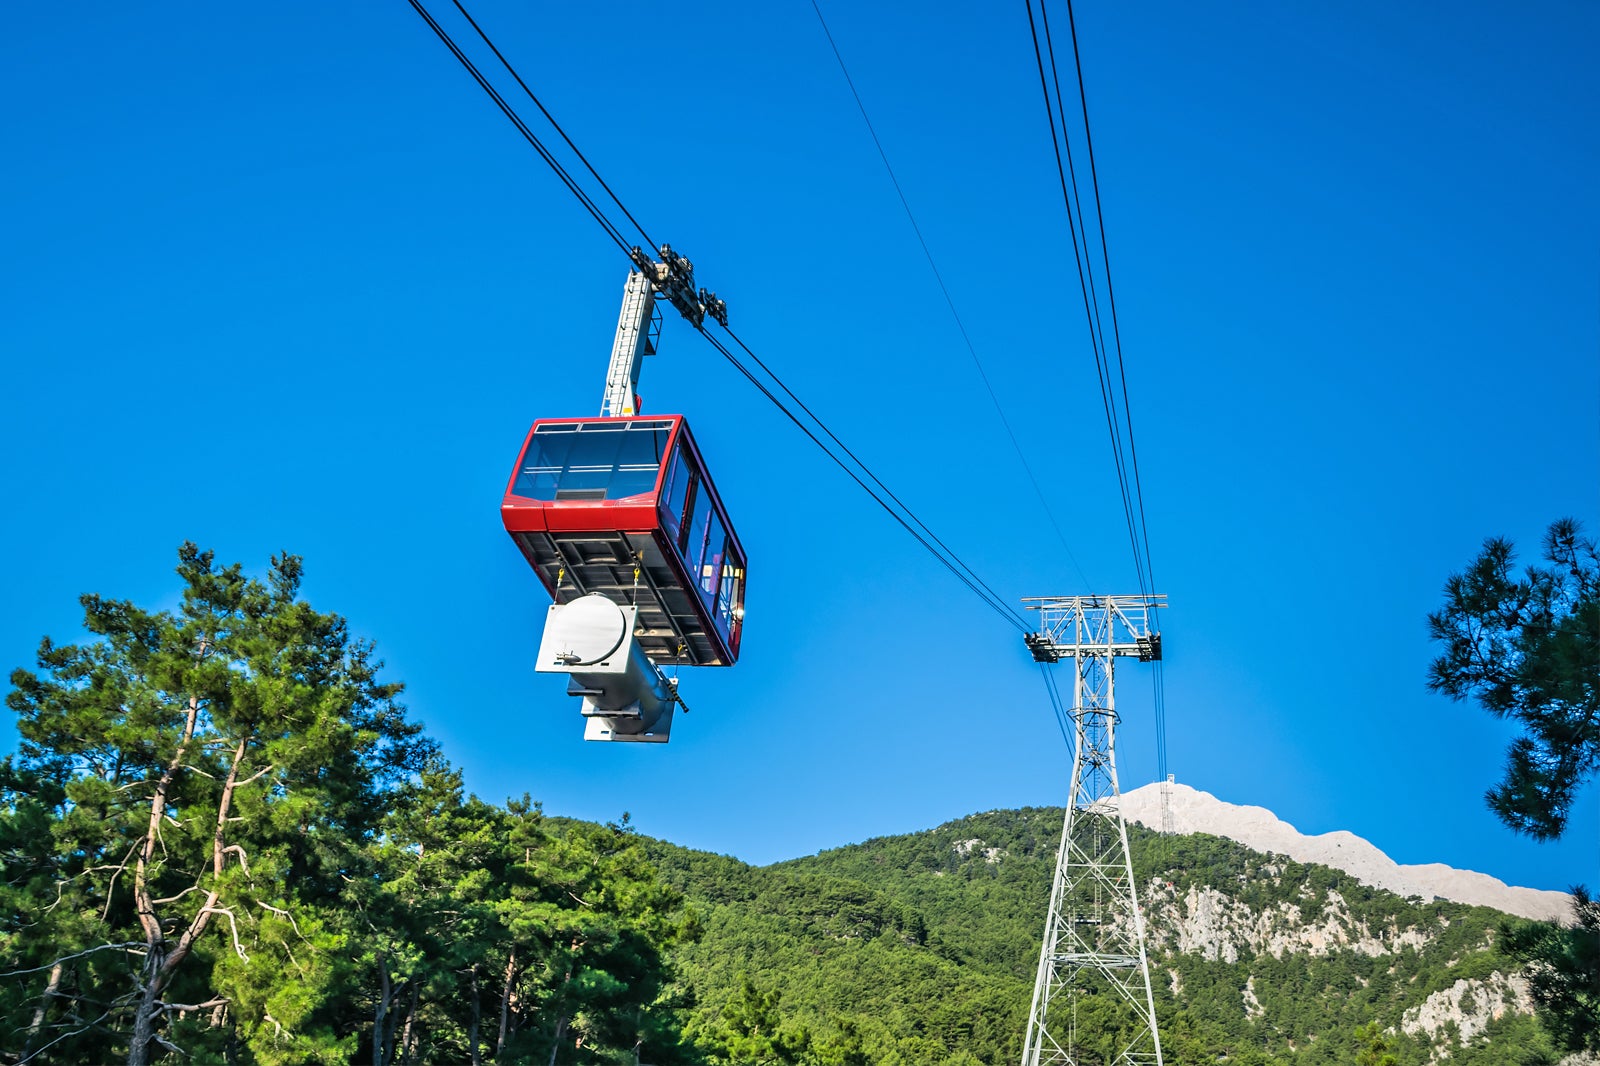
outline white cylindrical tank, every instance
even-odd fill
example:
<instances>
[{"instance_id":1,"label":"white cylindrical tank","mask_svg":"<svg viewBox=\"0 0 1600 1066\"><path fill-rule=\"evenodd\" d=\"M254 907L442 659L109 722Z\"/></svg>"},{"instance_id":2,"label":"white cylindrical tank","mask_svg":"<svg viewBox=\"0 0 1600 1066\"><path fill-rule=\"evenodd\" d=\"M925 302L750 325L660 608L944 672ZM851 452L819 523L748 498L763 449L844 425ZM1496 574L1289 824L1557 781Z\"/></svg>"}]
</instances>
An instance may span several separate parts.
<instances>
[{"instance_id":1,"label":"white cylindrical tank","mask_svg":"<svg viewBox=\"0 0 1600 1066\"><path fill-rule=\"evenodd\" d=\"M601 594L588 594L565 604L550 606L536 664L536 671L570 674L569 693L582 697L586 723L585 738L593 740L631 740L665 742L669 735L673 702L660 675L635 641L636 607L618 605Z\"/></svg>"}]
</instances>

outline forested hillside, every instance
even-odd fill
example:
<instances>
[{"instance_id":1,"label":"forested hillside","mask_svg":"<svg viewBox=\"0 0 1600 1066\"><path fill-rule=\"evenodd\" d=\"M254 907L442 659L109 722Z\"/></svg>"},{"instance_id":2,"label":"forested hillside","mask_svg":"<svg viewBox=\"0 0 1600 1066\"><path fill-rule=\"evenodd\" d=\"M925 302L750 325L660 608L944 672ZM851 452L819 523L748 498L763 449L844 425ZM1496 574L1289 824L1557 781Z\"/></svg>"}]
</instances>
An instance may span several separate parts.
<instances>
[{"instance_id":1,"label":"forested hillside","mask_svg":"<svg viewBox=\"0 0 1600 1066\"><path fill-rule=\"evenodd\" d=\"M1059 808L978 814L927 832L880 839L765 868L651 843L655 863L700 913L702 937L675 950L681 981L696 990L698 1023L737 1021L811 1053L739 1061L906 1064L1015 1062L1020 1051L1061 817ZM1356 1062L1358 1049L1384 1043L1398 1065L1435 1061L1444 1054L1458 1065L1559 1062L1529 1010L1516 967L1494 949L1497 912L1446 902L1411 901L1360 885L1338 871L1260 855L1215 836L1163 837L1133 825L1129 834L1150 926L1152 971L1167 1058L1175 1063L1300 1064ZM1080 1033L1117 1018L1111 1004L1080 1003Z\"/></svg>"},{"instance_id":2,"label":"forested hillside","mask_svg":"<svg viewBox=\"0 0 1600 1066\"><path fill-rule=\"evenodd\" d=\"M472 1063L881 1066L998 1066L1018 1058L1062 811L999 811L763 868L641 837L629 828L546 817L529 798L496 805L465 794L460 776L399 701L371 647L350 637L345 621L299 600L300 560L281 556L261 581L187 544L180 552L181 604L169 611L86 595L83 643L41 643L35 668L14 670L7 700L21 739L0 770L0 1063ZM1246 1066L1449 1061L1460 1066L1558 1061L1528 1009L1525 986L1495 947L1496 912L1370 890L1337 871L1255 853L1217 837L1157 835L1129 827L1148 924L1157 1007L1169 1062ZM1125 1023L1115 1004L1084 996L1075 1002L1082 1063L1098 1061L1106 1033Z\"/></svg>"}]
</instances>

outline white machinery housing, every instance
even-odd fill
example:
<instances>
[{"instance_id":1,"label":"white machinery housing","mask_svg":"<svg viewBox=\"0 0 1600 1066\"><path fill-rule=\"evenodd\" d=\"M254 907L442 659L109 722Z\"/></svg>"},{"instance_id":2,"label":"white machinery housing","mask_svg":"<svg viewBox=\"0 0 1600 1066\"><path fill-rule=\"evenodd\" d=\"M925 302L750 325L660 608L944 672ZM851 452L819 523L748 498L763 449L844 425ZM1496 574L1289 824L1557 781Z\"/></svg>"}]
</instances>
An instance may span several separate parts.
<instances>
[{"instance_id":1,"label":"white machinery housing","mask_svg":"<svg viewBox=\"0 0 1600 1066\"><path fill-rule=\"evenodd\" d=\"M582 697L582 713L586 720L585 740L666 743L669 739L676 688L643 653L635 638L637 607L619 605L600 594L588 594L565 604L550 605L536 663L536 671L569 674L568 693Z\"/></svg>"}]
</instances>

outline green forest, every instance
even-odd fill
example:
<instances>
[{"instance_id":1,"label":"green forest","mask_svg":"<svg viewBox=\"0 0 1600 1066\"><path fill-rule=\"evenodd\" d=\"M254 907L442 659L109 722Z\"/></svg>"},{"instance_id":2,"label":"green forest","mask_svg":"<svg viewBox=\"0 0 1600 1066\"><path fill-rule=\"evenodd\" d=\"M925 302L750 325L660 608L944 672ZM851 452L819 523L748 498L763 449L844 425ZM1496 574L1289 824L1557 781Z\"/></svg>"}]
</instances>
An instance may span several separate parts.
<instances>
[{"instance_id":1,"label":"green forest","mask_svg":"<svg viewBox=\"0 0 1600 1066\"><path fill-rule=\"evenodd\" d=\"M166 612L87 594L82 643L41 643L35 667L13 671L7 700L21 740L0 765L0 1062L424 1063L966 1065L1014 1063L1020 1052L1062 810L1002 810L761 868L649 838L630 829L548 816L530 796L496 804L465 793L461 775L406 711L371 647L300 598L301 560L278 556L263 580L187 544L180 551L181 604ZM1428 997L1461 986L1500 987L1519 965L1501 952L1505 916L1449 902L1399 898L1324 867L1301 865L1208 836L1164 836L1129 826L1138 883L1147 900L1152 979L1168 1062L1248 1065L1357 1063L1554 1064L1562 1056L1533 1013L1507 1008L1472 1032L1410 1024ZM1275 947L1223 929L1226 950L1184 944L1201 898L1289 938ZM1086 1064L1127 1018L1104 996L1072 1002ZM1351 944L1300 951L1297 922L1354 930Z\"/></svg>"}]
</instances>

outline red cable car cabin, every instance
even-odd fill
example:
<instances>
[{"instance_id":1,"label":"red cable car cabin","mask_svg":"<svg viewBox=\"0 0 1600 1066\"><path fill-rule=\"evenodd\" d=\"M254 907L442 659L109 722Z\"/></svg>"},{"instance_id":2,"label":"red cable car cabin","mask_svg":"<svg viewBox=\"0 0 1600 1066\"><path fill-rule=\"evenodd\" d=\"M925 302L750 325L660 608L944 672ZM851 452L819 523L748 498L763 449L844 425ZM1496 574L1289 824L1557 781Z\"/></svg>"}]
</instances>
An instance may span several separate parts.
<instances>
[{"instance_id":1,"label":"red cable car cabin","mask_svg":"<svg viewBox=\"0 0 1600 1066\"><path fill-rule=\"evenodd\" d=\"M737 661L743 611L745 555L682 416L540 419L531 428L502 504L503 524L557 604L591 593L601 593L619 604L639 606L639 645L657 665L728 666Z\"/></svg>"}]
</instances>

